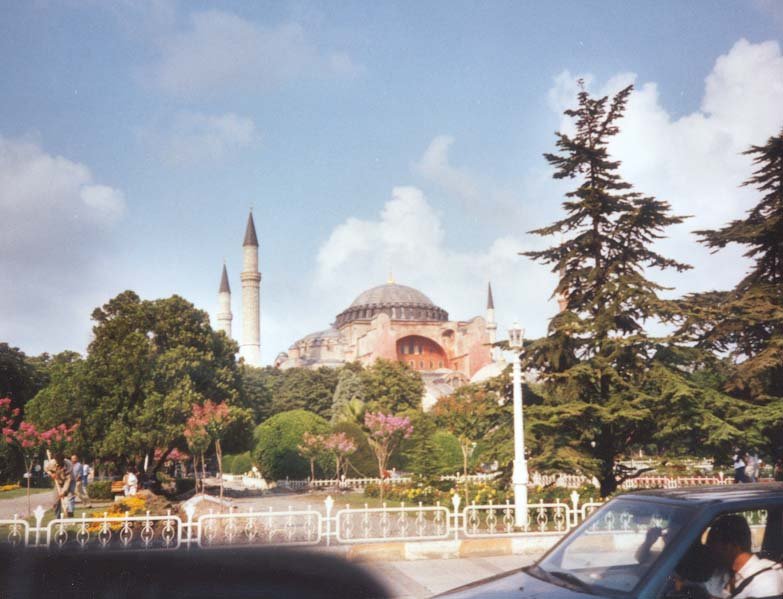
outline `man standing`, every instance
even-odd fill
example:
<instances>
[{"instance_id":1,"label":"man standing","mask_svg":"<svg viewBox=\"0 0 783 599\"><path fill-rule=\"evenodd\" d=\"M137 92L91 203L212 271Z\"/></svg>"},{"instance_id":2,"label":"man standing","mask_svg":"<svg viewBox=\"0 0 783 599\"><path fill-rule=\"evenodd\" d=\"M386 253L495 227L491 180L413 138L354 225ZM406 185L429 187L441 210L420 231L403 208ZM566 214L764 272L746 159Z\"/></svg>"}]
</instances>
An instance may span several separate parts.
<instances>
[{"instance_id":1,"label":"man standing","mask_svg":"<svg viewBox=\"0 0 783 599\"><path fill-rule=\"evenodd\" d=\"M741 514L728 514L720 517L713 523L708 534L706 545L716 562L723 570L707 581L706 589L712 596L735 599L777 597L783 596L783 568L776 562L758 557L751 552L751 532L746 519Z\"/></svg>"},{"instance_id":2,"label":"man standing","mask_svg":"<svg viewBox=\"0 0 783 599\"><path fill-rule=\"evenodd\" d=\"M88 502L84 480L84 471L85 467L79 460L78 455L74 453L71 457L72 472L75 499L85 506Z\"/></svg>"},{"instance_id":3,"label":"man standing","mask_svg":"<svg viewBox=\"0 0 783 599\"><path fill-rule=\"evenodd\" d=\"M740 483L747 482L746 476L745 474L746 464L743 458L742 452L739 448L735 448L735 452L733 457L734 479L734 483Z\"/></svg>"},{"instance_id":4,"label":"man standing","mask_svg":"<svg viewBox=\"0 0 783 599\"><path fill-rule=\"evenodd\" d=\"M74 483L72 467L70 461L66 460L62 452L59 452L54 455L53 459L48 462L46 469L54 484L55 501L53 508L55 518L62 518L64 513L69 517L73 517L73 506L72 502Z\"/></svg>"}]
</instances>

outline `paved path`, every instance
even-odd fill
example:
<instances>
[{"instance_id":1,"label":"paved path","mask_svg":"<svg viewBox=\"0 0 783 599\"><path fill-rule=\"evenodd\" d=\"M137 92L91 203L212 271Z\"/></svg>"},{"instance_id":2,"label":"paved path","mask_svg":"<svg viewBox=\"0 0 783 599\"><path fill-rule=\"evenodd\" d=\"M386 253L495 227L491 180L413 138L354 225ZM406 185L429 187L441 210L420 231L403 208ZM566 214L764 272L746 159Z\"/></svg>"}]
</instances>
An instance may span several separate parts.
<instances>
[{"instance_id":1,"label":"paved path","mask_svg":"<svg viewBox=\"0 0 783 599\"><path fill-rule=\"evenodd\" d=\"M16 514L26 517L27 513L27 498L25 494L21 496L5 499L0 499L0 519L11 518ZM47 509L52 502L51 499L53 491L50 489L31 489L31 509L34 510L39 503Z\"/></svg>"}]
</instances>

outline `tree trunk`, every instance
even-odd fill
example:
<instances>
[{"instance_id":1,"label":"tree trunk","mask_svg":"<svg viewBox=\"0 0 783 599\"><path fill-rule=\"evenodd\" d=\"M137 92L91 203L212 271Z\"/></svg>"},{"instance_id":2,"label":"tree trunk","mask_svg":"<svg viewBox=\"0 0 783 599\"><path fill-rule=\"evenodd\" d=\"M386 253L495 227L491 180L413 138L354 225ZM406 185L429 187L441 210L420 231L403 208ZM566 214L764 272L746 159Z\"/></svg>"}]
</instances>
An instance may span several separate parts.
<instances>
[{"instance_id":1,"label":"tree trunk","mask_svg":"<svg viewBox=\"0 0 783 599\"><path fill-rule=\"evenodd\" d=\"M216 457L217 457L219 473L220 481L220 489L219 496L222 503L224 491L223 480L222 457L222 450L219 439L216 439L215 444Z\"/></svg>"},{"instance_id":2,"label":"tree trunk","mask_svg":"<svg viewBox=\"0 0 783 599\"><path fill-rule=\"evenodd\" d=\"M613 457L608 459L603 459L601 465L600 488L601 497L606 498L617 490L617 483L614 471L614 461Z\"/></svg>"},{"instance_id":3,"label":"tree trunk","mask_svg":"<svg viewBox=\"0 0 783 599\"><path fill-rule=\"evenodd\" d=\"M31 514L31 499L30 494L32 465L33 465L32 461L27 469L27 512L28 518Z\"/></svg>"},{"instance_id":4,"label":"tree trunk","mask_svg":"<svg viewBox=\"0 0 783 599\"><path fill-rule=\"evenodd\" d=\"M468 457L469 447L464 444L461 444L461 447L463 455L463 472L464 480L465 504L466 508L469 504L469 500L468 477L467 479L468 471Z\"/></svg>"},{"instance_id":5,"label":"tree trunk","mask_svg":"<svg viewBox=\"0 0 783 599\"><path fill-rule=\"evenodd\" d=\"M206 473L205 456L203 452L202 452L200 457L201 461L202 474L201 483L201 491L203 495L205 492L205 482L207 471Z\"/></svg>"},{"instance_id":6,"label":"tree trunk","mask_svg":"<svg viewBox=\"0 0 783 599\"><path fill-rule=\"evenodd\" d=\"M196 495L199 491L198 467L198 459L196 454L194 453L193 457L194 483L194 488Z\"/></svg>"},{"instance_id":7,"label":"tree trunk","mask_svg":"<svg viewBox=\"0 0 783 599\"><path fill-rule=\"evenodd\" d=\"M315 458L311 457L310 460L310 473L311 475L310 477L311 487L315 480L314 471L314 466Z\"/></svg>"}]
</instances>

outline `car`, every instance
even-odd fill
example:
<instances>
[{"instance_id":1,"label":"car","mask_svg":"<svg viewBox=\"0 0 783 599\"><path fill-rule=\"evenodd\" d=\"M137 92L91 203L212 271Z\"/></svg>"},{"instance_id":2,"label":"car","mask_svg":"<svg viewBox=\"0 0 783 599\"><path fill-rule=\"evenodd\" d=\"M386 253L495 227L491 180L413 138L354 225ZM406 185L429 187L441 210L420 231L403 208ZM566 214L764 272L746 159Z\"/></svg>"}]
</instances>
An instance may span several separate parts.
<instances>
[{"instance_id":1,"label":"car","mask_svg":"<svg viewBox=\"0 0 783 599\"><path fill-rule=\"evenodd\" d=\"M648 490L621 495L609 501L563 538L533 565L460 587L438 596L452 599L505 598L512 599L584 599L597 597L639 599L684 599L706 595L701 584L684 585L682 569L697 548L701 550L711 523L724 514L739 514L745 517L751 529L753 552L779 563L783 558L783 483L763 483ZM697 564L703 571L707 566L707 575L699 580L704 581L715 566L705 549Z\"/></svg>"}]
</instances>

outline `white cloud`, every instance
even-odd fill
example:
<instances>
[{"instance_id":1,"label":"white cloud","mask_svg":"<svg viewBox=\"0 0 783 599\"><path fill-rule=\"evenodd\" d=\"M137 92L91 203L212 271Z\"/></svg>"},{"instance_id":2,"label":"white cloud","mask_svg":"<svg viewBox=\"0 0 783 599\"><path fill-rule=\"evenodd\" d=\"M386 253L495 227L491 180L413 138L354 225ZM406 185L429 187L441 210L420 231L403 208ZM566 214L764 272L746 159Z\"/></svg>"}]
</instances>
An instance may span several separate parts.
<instances>
[{"instance_id":1,"label":"white cloud","mask_svg":"<svg viewBox=\"0 0 783 599\"><path fill-rule=\"evenodd\" d=\"M534 266L517 252L532 248L538 241L532 238L500 237L483 250L474 252L463 251L447 246L440 215L434 211L422 192L414 187L396 187L376 220L348 219L334 229L318 253L318 267L315 285L319 293L340 299L347 306L354 296L370 286L384 282L387 269L391 269L397 282L418 288L450 313L452 319L465 319L484 314L487 282L492 281L502 330L516 318L542 334L555 308L549 297L555 281L550 274Z\"/></svg>"},{"instance_id":2,"label":"white cloud","mask_svg":"<svg viewBox=\"0 0 783 599\"><path fill-rule=\"evenodd\" d=\"M478 188L473 176L464 169L457 168L449 162L449 151L455 140L452 136L440 135L434 138L413 168L415 172L438 185L468 203L476 202L479 197Z\"/></svg>"},{"instance_id":3,"label":"white cloud","mask_svg":"<svg viewBox=\"0 0 783 599\"><path fill-rule=\"evenodd\" d=\"M299 23L286 23L273 27L265 27L228 12L216 10L191 13L187 29L169 35L160 42L160 60L148 69L147 76L164 91L173 95L190 97L197 94L222 92L228 89L246 91L270 88L301 76L354 76L361 70L347 54L335 51L325 52L318 48Z\"/></svg>"},{"instance_id":4,"label":"white cloud","mask_svg":"<svg viewBox=\"0 0 783 599\"><path fill-rule=\"evenodd\" d=\"M0 338L23 346L27 352L52 351L74 346L73 339L84 339L89 327L87 319L95 298L84 299L94 291L109 241L107 235L126 210L122 191L95 182L92 173L86 165L46 153L37 143L23 139L11 139L0 136L0 289Z\"/></svg>"},{"instance_id":5,"label":"white cloud","mask_svg":"<svg viewBox=\"0 0 783 599\"><path fill-rule=\"evenodd\" d=\"M668 253L695 266L687 276L665 276L666 282L677 284L679 292L733 286L748 266L737 248L722 251L717 257L709 254L690 232L698 229L720 227L731 219L738 218L759 199L756 190L738 187L753 172L750 158L741 154L752 144L763 144L769 137L778 133L783 123L783 57L776 41L754 44L740 39L726 55L719 57L705 80L705 89L699 110L675 119L665 107L656 84L649 82L638 85L629 102L626 116L620 123L621 131L610 147L611 154L622 161L621 170L625 178L639 190L670 202L676 214L694 215L686 223L670 230L671 238L660 245ZM576 104L576 77L566 71L558 76L549 95L550 105L559 112ZM591 76L584 76L590 90L597 95L611 94L637 79L636 75L622 72L596 89ZM570 131L574 125L565 116L560 128Z\"/></svg>"},{"instance_id":6,"label":"white cloud","mask_svg":"<svg viewBox=\"0 0 783 599\"><path fill-rule=\"evenodd\" d=\"M218 115L211 115L195 112L186 111L175 114L170 123L147 128L140 132L141 139L151 147L158 156L168 164L179 165L196 164L209 161L220 161L230 152L249 146L258 139L254 120L229 113Z\"/></svg>"}]
</instances>

